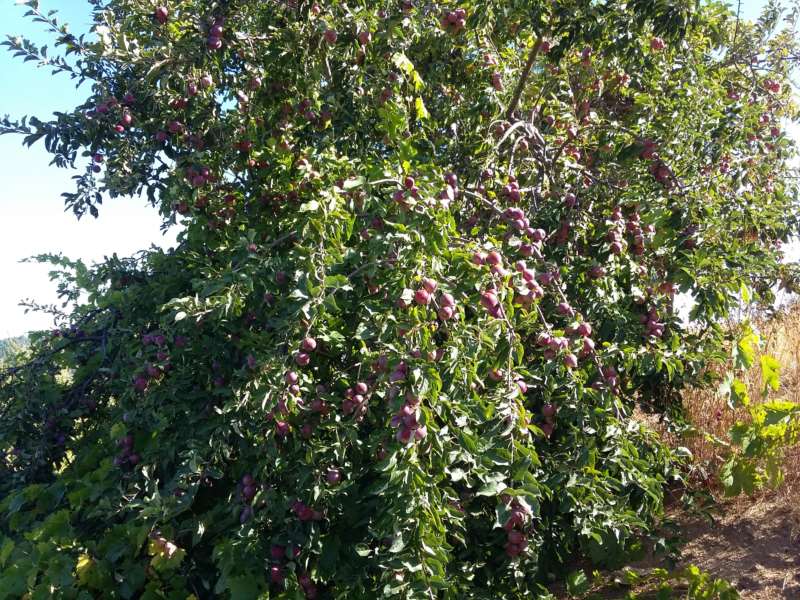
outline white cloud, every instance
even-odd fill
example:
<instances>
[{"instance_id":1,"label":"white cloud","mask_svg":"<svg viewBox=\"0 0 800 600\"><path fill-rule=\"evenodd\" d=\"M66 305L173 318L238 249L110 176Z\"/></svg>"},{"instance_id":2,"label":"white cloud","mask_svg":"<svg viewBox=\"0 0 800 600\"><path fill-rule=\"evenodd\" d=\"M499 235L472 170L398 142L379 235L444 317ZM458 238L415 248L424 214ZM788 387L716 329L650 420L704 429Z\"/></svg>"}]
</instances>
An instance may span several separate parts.
<instances>
[{"instance_id":1,"label":"white cloud","mask_svg":"<svg viewBox=\"0 0 800 600\"><path fill-rule=\"evenodd\" d=\"M0 222L3 226L0 245L0 338L21 334L29 330L51 327L49 316L25 312L17 305L21 300L31 298L42 305L56 303L55 286L49 279L47 266L18 261L33 255L45 253L61 253L72 259L80 259L90 264L116 252L123 257L154 244L163 247L174 245L177 232L174 228L163 236L160 230L160 219L156 210L139 199L122 198L105 200L99 219L87 216L79 221L71 212L64 212L63 201L59 196L60 191L71 189L70 173L38 165L38 152L30 150L28 166L0 173L0 179L4 181L3 196L0 206ZM16 149L17 154L26 152Z\"/></svg>"},{"instance_id":2,"label":"white cloud","mask_svg":"<svg viewBox=\"0 0 800 600\"><path fill-rule=\"evenodd\" d=\"M175 244L175 233L173 229L163 236L159 231L160 219L154 209L133 198L110 201L97 220L90 217L77 221L72 214L63 212L60 199L31 201L30 208L10 215L0 213L0 221L10 224L0 239L0 273L4 282L0 289L0 338L23 333L29 330L51 327L49 316L30 313L26 315L17 303L24 298L32 298L39 303L56 303L55 284L48 279L49 268L44 265L18 262L28 256L45 253L61 253L72 259L80 259L90 264L114 253L125 257L154 244L165 247Z\"/></svg>"}]
</instances>

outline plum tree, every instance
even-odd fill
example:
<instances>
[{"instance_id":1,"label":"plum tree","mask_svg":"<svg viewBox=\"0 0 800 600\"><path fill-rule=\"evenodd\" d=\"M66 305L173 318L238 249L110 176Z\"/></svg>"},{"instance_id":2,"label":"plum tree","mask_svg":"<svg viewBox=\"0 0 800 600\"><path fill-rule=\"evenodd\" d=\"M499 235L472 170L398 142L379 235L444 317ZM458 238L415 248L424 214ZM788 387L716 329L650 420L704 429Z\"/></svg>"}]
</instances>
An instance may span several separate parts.
<instances>
[{"instance_id":1,"label":"plum tree","mask_svg":"<svg viewBox=\"0 0 800 600\"><path fill-rule=\"evenodd\" d=\"M792 28L776 36L779 15L771 13L756 24L741 23L721 4L688 1L601 3L582 0L452 2L191 0L93 0L94 37L78 37L30 0L27 14L54 29L60 58L19 37L5 42L10 51L87 83L85 103L52 119L2 120L0 133L20 134L27 145L43 140L56 165L81 169L64 201L75 214L98 216L103 198L143 194L168 225L181 224L177 247L88 266L56 256L61 294L75 306L59 316L56 330L34 334L28 360L0 373L0 590L9 597L286 598L533 598L576 557L618 565L635 539L649 536L663 509L663 486L681 476L681 457L632 417L636 403L653 408L655 394L701 381L704 366L728 343L719 324L739 302L771 303L773 283L796 288L797 269L781 262L781 246L797 231L798 209L791 145L780 124L794 113L787 76L798 53ZM675 315L675 291L693 294L695 328L687 329Z\"/></svg>"}]
</instances>

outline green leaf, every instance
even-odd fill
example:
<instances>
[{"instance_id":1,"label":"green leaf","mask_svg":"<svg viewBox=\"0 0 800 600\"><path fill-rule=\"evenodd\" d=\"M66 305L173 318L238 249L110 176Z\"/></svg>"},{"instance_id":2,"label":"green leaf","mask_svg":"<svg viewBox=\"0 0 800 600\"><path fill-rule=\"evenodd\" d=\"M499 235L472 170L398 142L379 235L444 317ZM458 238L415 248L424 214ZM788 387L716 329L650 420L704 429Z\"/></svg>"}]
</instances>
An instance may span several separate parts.
<instances>
[{"instance_id":1,"label":"green leaf","mask_svg":"<svg viewBox=\"0 0 800 600\"><path fill-rule=\"evenodd\" d=\"M228 579L228 589L230 590L232 598L244 600L255 600L259 597L260 591L257 577L251 576L242 576Z\"/></svg>"},{"instance_id":2,"label":"green leaf","mask_svg":"<svg viewBox=\"0 0 800 600\"><path fill-rule=\"evenodd\" d=\"M348 191L362 187L365 183L365 178L361 176L350 178L345 180L343 184L343 190Z\"/></svg>"},{"instance_id":3,"label":"green leaf","mask_svg":"<svg viewBox=\"0 0 800 600\"><path fill-rule=\"evenodd\" d=\"M738 495L742 493L752 494L756 489L758 477L755 464L747 460L742 459L738 457L734 457L724 464L720 472L720 478L724 488L725 495L730 497Z\"/></svg>"},{"instance_id":4,"label":"green leaf","mask_svg":"<svg viewBox=\"0 0 800 600\"><path fill-rule=\"evenodd\" d=\"M405 547L405 541L401 532L397 531L394 535L392 539L392 543L389 549L389 552L394 553L398 553L402 551Z\"/></svg>"},{"instance_id":5,"label":"green leaf","mask_svg":"<svg viewBox=\"0 0 800 600\"><path fill-rule=\"evenodd\" d=\"M19 511L26 503L26 499L24 493L20 492L10 497L10 501L8 501L8 513L13 514Z\"/></svg>"},{"instance_id":6,"label":"green leaf","mask_svg":"<svg viewBox=\"0 0 800 600\"><path fill-rule=\"evenodd\" d=\"M762 393L766 395L769 389L776 391L780 388L780 363L772 356L764 354L760 358L763 387Z\"/></svg>"},{"instance_id":7,"label":"green leaf","mask_svg":"<svg viewBox=\"0 0 800 600\"><path fill-rule=\"evenodd\" d=\"M566 581L567 587L567 591L572 597L584 595L589 590L590 583L588 578L583 570L578 570L569 574Z\"/></svg>"},{"instance_id":8,"label":"green leaf","mask_svg":"<svg viewBox=\"0 0 800 600\"><path fill-rule=\"evenodd\" d=\"M173 542L167 541L159 541L154 539L149 541L148 550L152 557L151 564L156 571L164 571L177 569L182 562L186 554L185 550L176 546Z\"/></svg>"},{"instance_id":9,"label":"green leaf","mask_svg":"<svg viewBox=\"0 0 800 600\"><path fill-rule=\"evenodd\" d=\"M424 83L422 79L412 63L405 54L401 52L398 52L393 55L393 62L398 69L405 73L408 78L412 81L415 91L419 91L424 87Z\"/></svg>"},{"instance_id":10,"label":"green leaf","mask_svg":"<svg viewBox=\"0 0 800 600\"><path fill-rule=\"evenodd\" d=\"M739 340L734 351L734 360L736 369L749 369L753 364L755 357L756 349L759 343L759 339L757 335L751 331Z\"/></svg>"},{"instance_id":11,"label":"green leaf","mask_svg":"<svg viewBox=\"0 0 800 600\"><path fill-rule=\"evenodd\" d=\"M730 394L728 403L731 408L735 408L741 406L748 406L750 403L750 399L747 386L745 383L738 379L734 379L730 385Z\"/></svg>"},{"instance_id":12,"label":"green leaf","mask_svg":"<svg viewBox=\"0 0 800 600\"><path fill-rule=\"evenodd\" d=\"M764 413L764 425L769 426L788 421L792 417L800 418L800 404L789 401L775 400L777 401L766 402L760 406ZM797 425L800 426L800 421Z\"/></svg>"},{"instance_id":13,"label":"green leaf","mask_svg":"<svg viewBox=\"0 0 800 600\"><path fill-rule=\"evenodd\" d=\"M337 536L327 536L323 541L322 551L320 557L318 567L320 571L320 575L324 577L326 576L331 577L335 575L340 552L341 543Z\"/></svg>"},{"instance_id":14,"label":"green leaf","mask_svg":"<svg viewBox=\"0 0 800 600\"><path fill-rule=\"evenodd\" d=\"M304 203L299 207L299 212L317 212L320 207L320 203L315 200L311 200Z\"/></svg>"},{"instance_id":15,"label":"green leaf","mask_svg":"<svg viewBox=\"0 0 800 600\"><path fill-rule=\"evenodd\" d=\"M498 480L496 481L491 481L483 485L476 493L477 496L497 496L504 490L508 487L503 480Z\"/></svg>"},{"instance_id":16,"label":"green leaf","mask_svg":"<svg viewBox=\"0 0 800 600\"><path fill-rule=\"evenodd\" d=\"M14 540L7 538L3 540L2 546L0 546L0 567L4 567L7 561L14 549L15 545Z\"/></svg>"},{"instance_id":17,"label":"green leaf","mask_svg":"<svg viewBox=\"0 0 800 600\"><path fill-rule=\"evenodd\" d=\"M418 119L422 120L429 119L430 115L426 107L422 98L417 96L415 100L415 104L416 114Z\"/></svg>"},{"instance_id":18,"label":"green leaf","mask_svg":"<svg viewBox=\"0 0 800 600\"><path fill-rule=\"evenodd\" d=\"M749 303L752 297L752 294L749 287L743 282L741 282L740 287L740 297L744 303Z\"/></svg>"},{"instance_id":19,"label":"green leaf","mask_svg":"<svg viewBox=\"0 0 800 600\"><path fill-rule=\"evenodd\" d=\"M324 284L326 288L345 289L352 289L352 286L350 285L350 281L347 276L343 275L330 275L325 277Z\"/></svg>"}]
</instances>

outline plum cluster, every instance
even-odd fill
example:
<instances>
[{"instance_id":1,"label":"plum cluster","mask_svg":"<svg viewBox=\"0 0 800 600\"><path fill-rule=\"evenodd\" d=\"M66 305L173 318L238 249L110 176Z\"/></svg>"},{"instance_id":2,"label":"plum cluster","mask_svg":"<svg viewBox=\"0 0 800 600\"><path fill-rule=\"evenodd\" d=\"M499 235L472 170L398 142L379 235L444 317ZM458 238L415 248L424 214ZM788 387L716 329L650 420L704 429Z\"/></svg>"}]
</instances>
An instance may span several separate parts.
<instances>
[{"instance_id":1,"label":"plum cluster","mask_svg":"<svg viewBox=\"0 0 800 600\"><path fill-rule=\"evenodd\" d=\"M140 457L134 450L134 438L132 434L128 434L117 440L117 445L119 449L119 454L114 459L114 465L120 467L127 465L134 467L140 463Z\"/></svg>"},{"instance_id":2,"label":"plum cluster","mask_svg":"<svg viewBox=\"0 0 800 600\"><path fill-rule=\"evenodd\" d=\"M324 516L322 512L315 510L299 500L297 500L292 503L291 510L301 522L318 521L322 520Z\"/></svg>"},{"instance_id":3,"label":"plum cluster","mask_svg":"<svg viewBox=\"0 0 800 600\"><path fill-rule=\"evenodd\" d=\"M240 522L244 523L252 518L254 514L254 509L253 502L258 490L258 486L253 476L248 473L241 478L239 485L239 496L241 501L244 505L240 514Z\"/></svg>"},{"instance_id":4,"label":"plum cluster","mask_svg":"<svg viewBox=\"0 0 800 600\"><path fill-rule=\"evenodd\" d=\"M210 50L217 50L221 49L223 44L222 37L224 33L224 18L219 16L214 19L208 31L208 36L206 40L206 47Z\"/></svg>"},{"instance_id":5,"label":"plum cluster","mask_svg":"<svg viewBox=\"0 0 800 600\"><path fill-rule=\"evenodd\" d=\"M528 547L528 539L525 529L530 520L530 516L526 508L516 500L511 500L509 516L503 526L507 539L504 548L506 553L509 558L515 558L522 554Z\"/></svg>"},{"instance_id":6,"label":"plum cluster","mask_svg":"<svg viewBox=\"0 0 800 600\"><path fill-rule=\"evenodd\" d=\"M645 327L645 337L650 337L650 336L658 338L662 337L665 328L665 324L659 320L659 316L656 307L651 307L647 314L640 316L640 321Z\"/></svg>"},{"instance_id":7,"label":"plum cluster","mask_svg":"<svg viewBox=\"0 0 800 600\"><path fill-rule=\"evenodd\" d=\"M421 441L427 436L427 429L425 425L419 423L419 409L421 402L421 398L408 392L405 397L405 402L391 420L391 426L397 430L396 439L403 444L409 444L414 441Z\"/></svg>"},{"instance_id":8,"label":"plum cluster","mask_svg":"<svg viewBox=\"0 0 800 600\"><path fill-rule=\"evenodd\" d=\"M302 367L309 365L311 358L311 354L317 349L317 343L315 339L309 336L303 339L300 345L300 349L295 353L294 358L297 365Z\"/></svg>"},{"instance_id":9,"label":"plum cluster","mask_svg":"<svg viewBox=\"0 0 800 600\"><path fill-rule=\"evenodd\" d=\"M343 415L348 416L353 415L358 420L362 419L368 408L368 401L367 394L369 390L368 385L363 382L357 382L353 387L345 389L345 397L342 402L342 411Z\"/></svg>"},{"instance_id":10,"label":"plum cluster","mask_svg":"<svg viewBox=\"0 0 800 600\"><path fill-rule=\"evenodd\" d=\"M443 14L440 18L440 25L442 29L451 34L456 34L460 32L465 28L467 15L464 9L459 8L453 11L449 11Z\"/></svg>"}]
</instances>

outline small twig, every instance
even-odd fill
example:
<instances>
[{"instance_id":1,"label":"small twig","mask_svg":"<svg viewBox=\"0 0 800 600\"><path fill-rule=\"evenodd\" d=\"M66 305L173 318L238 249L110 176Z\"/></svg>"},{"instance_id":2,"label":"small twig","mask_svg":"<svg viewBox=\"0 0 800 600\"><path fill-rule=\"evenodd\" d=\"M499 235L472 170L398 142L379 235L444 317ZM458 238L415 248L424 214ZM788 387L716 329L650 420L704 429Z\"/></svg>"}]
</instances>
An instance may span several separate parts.
<instances>
[{"instance_id":1,"label":"small twig","mask_svg":"<svg viewBox=\"0 0 800 600\"><path fill-rule=\"evenodd\" d=\"M399 180L392 178L385 178L387 179L375 180L377 181L368 182L368 186L376 186L385 184L390 183L400 186L401 184Z\"/></svg>"},{"instance_id":2,"label":"small twig","mask_svg":"<svg viewBox=\"0 0 800 600\"><path fill-rule=\"evenodd\" d=\"M736 19L735 30L733 40L731 46L732 50L735 52L736 48L736 44L740 27L741 4L741 0L738 0L736 14Z\"/></svg>"},{"instance_id":3,"label":"small twig","mask_svg":"<svg viewBox=\"0 0 800 600\"><path fill-rule=\"evenodd\" d=\"M296 231L292 231L288 233L278 237L268 245L263 248L265 249L271 249L290 239L296 235Z\"/></svg>"},{"instance_id":4,"label":"small twig","mask_svg":"<svg viewBox=\"0 0 800 600\"><path fill-rule=\"evenodd\" d=\"M537 311L541 319L545 326L548 330L552 330L552 325L550 325L546 319L546 318L538 303L537 302L536 307Z\"/></svg>"},{"instance_id":5,"label":"small twig","mask_svg":"<svg viewBox=\"0 0 800 600\"><path fill-rule=\"evenodd\" d=\"M467 189L463 189L462 192L464 194L478 199L488 208L492 210L497 215L502 217L504 214L502 210L482 195Z\"/></svg>"}]
</instances>

